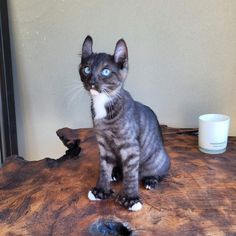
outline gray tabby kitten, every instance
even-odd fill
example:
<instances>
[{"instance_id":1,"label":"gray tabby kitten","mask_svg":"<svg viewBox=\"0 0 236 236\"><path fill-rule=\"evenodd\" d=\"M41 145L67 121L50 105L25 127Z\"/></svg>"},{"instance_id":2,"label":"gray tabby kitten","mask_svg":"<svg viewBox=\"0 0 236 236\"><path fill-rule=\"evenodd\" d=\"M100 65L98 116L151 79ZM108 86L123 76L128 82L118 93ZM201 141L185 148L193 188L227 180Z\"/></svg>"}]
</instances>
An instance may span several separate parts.
<instances>
[{"instance_id":1,"label":"gray tabby kitten","mask_svg":"<svg viewBox=\"0 0 236 236\"><path fill-rule=\"evenodd\" d=\"M122 205L132 211L136 211L142 209L142 203L139 194L139 180L142 180L146 189L154 189L162 177L166 175L170 167L170 160L164 148L159 124L155 114L150 108L140 103L133 100L131 96L123 87L128 71L128 51L125 41L121 38L116 45L114 55L110 55L105 53L93 53L92 48L92 38L88 35L83 43L81 63L79 67L79 72L85 89L90 92L91 100L91 109L94 127L100 152L100 174L96 186L89 191L88 196L90 200L98 200L110 198L113 194L110 184L111 180L118 180L123 178L123 192L117 197L117 201Z\"/></svg>"}]
</instances>

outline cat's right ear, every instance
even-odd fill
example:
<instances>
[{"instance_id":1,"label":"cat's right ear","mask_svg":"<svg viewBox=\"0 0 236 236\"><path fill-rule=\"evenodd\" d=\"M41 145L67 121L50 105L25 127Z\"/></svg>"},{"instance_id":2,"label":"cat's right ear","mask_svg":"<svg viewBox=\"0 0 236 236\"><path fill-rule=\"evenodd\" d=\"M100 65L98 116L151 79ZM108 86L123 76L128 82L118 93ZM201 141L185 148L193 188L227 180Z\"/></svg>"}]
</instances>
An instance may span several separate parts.
<instances>
[{"instance_id":1,"label":"cat's right ear","mask_svg":"<svg viewBox=\"0 0 236 236\"><path fill-rule=\"evenodd\" d=\"M122 65L122 67L127 67L128 65L128 51L125 41L122 39L121 39L117 42L114 53L114 58L115 62Z\"/></svg>"},{"instance_id":2,"label":"cat's right ear","mask_svg":"<svg viewBox=\"0 0 236 236\"><path fill-rule=\"evenodd\" d=\"M92 37L88 35L85 39L83 43L82 50L82 58L85 58L89 56L93 53L92 48L93 42Z\"/></svg>"}]
</instances>

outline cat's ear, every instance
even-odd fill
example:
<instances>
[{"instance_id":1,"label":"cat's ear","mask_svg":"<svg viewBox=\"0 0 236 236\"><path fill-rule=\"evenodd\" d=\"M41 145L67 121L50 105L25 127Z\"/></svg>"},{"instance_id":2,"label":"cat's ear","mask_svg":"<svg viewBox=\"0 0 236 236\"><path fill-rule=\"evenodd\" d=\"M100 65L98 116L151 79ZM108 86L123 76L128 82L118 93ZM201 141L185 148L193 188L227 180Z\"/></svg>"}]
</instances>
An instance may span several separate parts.
<instances>
[{"instance_id":1,"label":"cat's ear","mask_svg":"<svg viewBox=\"0 0 236 236\"><path fill-rule=\"evenodd\" d=\"M123 67L127 67L128 65L128 49L124 40L122 39L120 39L116 44L115 50L114 53L114 59L116 63L122 64Z\"/></svg>"},{"instance_id":2,"label":"cat's ear","mask_svg":"<svg viewBox=\"0 0 236 236\"><path fill-rule=\"evenodd\" d=\"M88 35L85 39L83 43L82 50L82 57L85 58L89 56L93 53L92 48L93 42L92 37Z\"/></svg>"}]
</instances>

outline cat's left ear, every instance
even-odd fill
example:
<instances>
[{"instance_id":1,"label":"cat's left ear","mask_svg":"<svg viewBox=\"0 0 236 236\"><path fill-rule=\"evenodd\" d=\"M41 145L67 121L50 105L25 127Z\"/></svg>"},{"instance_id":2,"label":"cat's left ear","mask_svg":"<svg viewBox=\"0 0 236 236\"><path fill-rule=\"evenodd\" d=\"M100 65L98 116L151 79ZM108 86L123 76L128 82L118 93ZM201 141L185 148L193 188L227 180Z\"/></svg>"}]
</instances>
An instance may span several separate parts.
<instances>
[{"instance_id":1,"label":"cat's left ear","mask_svg":"<svg viewBox=\"0 0 236 236\"><path fill-rule=\"evenodd\" d=\"M128 65L128 49L124 40L122 39L121 39L117 42L114 53L114 58L115 62L122 65L122 67L127 67Z\"/></svg>"},{"instance_id":2,"label":"cat's left ear","mask_svg":"<svg viewBox=\"0 0 236 236\"><path fill-rule=\"evenodd\" d=\"M93 42L92 37L88 35L85 39L83 43L82 50L82 57L85 58L89 56L93 53L92 48Z\"/></svg>"}]
</instances>

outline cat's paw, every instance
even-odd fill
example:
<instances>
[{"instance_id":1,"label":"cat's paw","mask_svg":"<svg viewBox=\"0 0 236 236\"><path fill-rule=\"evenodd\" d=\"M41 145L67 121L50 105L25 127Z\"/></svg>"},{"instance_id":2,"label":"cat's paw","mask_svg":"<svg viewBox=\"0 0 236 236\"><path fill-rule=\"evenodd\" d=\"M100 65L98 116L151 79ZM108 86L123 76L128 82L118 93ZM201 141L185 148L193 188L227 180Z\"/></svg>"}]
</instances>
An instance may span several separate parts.
<instances>
[{"instance_id":1,"label":"cat's paw","mask_svg":"<svg viewBox=\"0 0 236 236\"><path fill-rule=\"evenodd\" d=\"M110 191L106 192L102 189L98 188L95 188L91 189L88 193L88 198L93 201L99 200L103 200L111 198L114 196L114 191L112 190L108 190Z\"/></svg>"},{"instance_id":2,"label":"cat's paw","mask_svg":"<svg viewBox=\"0 0 236 236\"><path fill-rule=\"evenodd\" d=\"M141 210L143 205L141 199L139 197L131 198L128 197L124 195L119 195L116 200L119 204L131 211L137 211Z\"/></svg>"},{"instance_id":3,"label":"cat's paw","mask_svg":"<svg viewBox=\"0 0 236 236\"><path fill-rule=\"evenodd\" d=\"M148 176L150 177L144 177L143 180L144 187L149 190L154 189L158 186L159 180L159 179L153 176Z\"/></svg>"},{"instance_id":4,"label":"cat's paw","mask_svg":"<svg viewBox=\"0 0 236 236\"><path fill-rule=\"evenodd\" d=\"M111 181L115 182L122 181L123 177L122 169L121 168L116 166L116 167L113 168L112 172Z\"/></svg>"}]
</instances>

